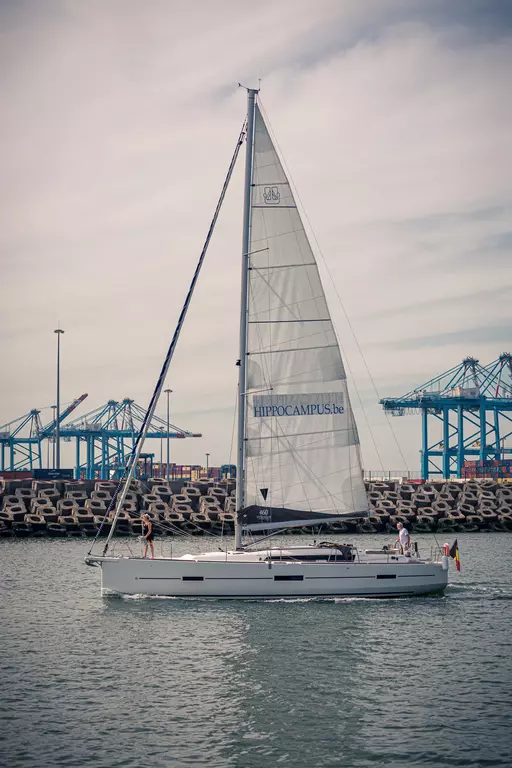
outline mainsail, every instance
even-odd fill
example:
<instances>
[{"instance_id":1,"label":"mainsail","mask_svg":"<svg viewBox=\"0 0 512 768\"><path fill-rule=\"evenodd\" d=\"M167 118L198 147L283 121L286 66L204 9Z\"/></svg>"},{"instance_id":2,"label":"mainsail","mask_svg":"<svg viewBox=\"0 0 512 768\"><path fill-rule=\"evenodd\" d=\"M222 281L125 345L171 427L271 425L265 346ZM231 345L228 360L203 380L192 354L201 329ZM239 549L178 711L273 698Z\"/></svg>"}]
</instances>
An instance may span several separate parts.
<instances>
[{"instance_id":1,"label":"mainsail","mask_svg":"<svg viewBox=\"0 0 512 768\"><path fill-rule=\"evenodd\" d=\"M249 263L244 503L239 519L244 528L254 530L321 522L346 517L359 517L368 514L362 471L358 433L349 398L345 371L316 263L289 184L260 111L256 104L252 185Z\"/></svg>"}]
</instances>

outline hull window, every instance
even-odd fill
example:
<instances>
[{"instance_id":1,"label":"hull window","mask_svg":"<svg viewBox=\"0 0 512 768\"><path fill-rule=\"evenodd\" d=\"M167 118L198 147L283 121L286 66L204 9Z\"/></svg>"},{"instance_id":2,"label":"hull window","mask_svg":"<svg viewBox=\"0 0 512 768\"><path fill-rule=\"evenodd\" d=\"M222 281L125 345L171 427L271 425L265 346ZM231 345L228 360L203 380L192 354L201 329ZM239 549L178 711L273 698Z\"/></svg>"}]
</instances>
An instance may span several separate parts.
<instances>
[{"instance_id":1,"label":"hull window","mask_svg":"<svg viewBox=\"0 0 512 768\"><path fill-rule=\"evenodd\" d=\"M182 579L182 581L203 581L204 579L204 577L200 576L183 576Z\"/></svg>"},{"instance_id":2,"label":"hull window","mask_svg":"<svg viewBox=\"0 0 512 768\"><path fill-rule=\"evenodd\" d=\"M274 576L274 581L303 581L304 578L303 575L278 575Z\"/></svg>"},{"instance_id":3,"label":"hull window","mask_svg":"<svg viewBox=\"0 0 512 768\"><path fill-rule=\"evenodd\" d=\"M395 579L397 578L396 574L380 574L375 577L378 579Z\"/></svg>"}]
</instances>

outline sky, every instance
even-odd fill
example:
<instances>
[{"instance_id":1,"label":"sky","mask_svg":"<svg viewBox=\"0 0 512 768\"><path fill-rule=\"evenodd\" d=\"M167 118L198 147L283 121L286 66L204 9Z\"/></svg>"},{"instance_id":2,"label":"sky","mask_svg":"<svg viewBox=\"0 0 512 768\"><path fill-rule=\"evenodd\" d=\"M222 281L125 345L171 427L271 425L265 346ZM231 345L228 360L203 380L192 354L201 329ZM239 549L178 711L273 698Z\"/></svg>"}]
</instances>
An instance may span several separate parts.
<instances>
[{"instance_id":1,"label":"sky","mask_svg":"<svg viewBox=\"0 0 512 768\"><path fill-rule=\"evenodd\" d=\"M89 393L76 417L112 399L130 398L147 406L190 282L244 117L246 93L236 85L260 86L262 104L301 202L345 359L366 469L418 469L420 441L420 416L386 419L378 397L401 395L471 355L485 364L512 350L512 162L511 139L512 5L505 0L264 0L256 3L245 0L0 0L0 203L0 345L3 374L0 378L0 424L55 402L56 327L62 327L62 402ZM243 163L238 163L167 383L172 390L171 420L181 428L204 434L202 438L172 442L172 459L179 463L203 463L207 451L212 466L231 461L237 372ZM72 464L70 446L63 446L63 464ZM42 410L43 422L50 421L51 410Z\"/></svg>"}]
</instances>

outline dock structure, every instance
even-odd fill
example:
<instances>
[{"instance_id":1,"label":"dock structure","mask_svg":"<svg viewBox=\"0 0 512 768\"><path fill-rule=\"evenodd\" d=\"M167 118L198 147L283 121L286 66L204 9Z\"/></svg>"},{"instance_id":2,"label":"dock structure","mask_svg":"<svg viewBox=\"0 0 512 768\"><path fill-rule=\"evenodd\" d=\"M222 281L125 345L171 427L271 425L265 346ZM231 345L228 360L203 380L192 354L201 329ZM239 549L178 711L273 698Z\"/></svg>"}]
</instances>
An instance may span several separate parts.
<instances>
[{"instance_id":1,"label":"dock structure","mask_svg":"<svg viewBox=\"0 0 512 768\"><path fill-rule=\"evenodd\" d=\"M76 479L83 478L91 480L97 477L114 479L121 476L127 459L131 452L146 411L128 397L120 401L112 400L68 423L62 424L69 415L88 395L82 395L60 414L60 439L66 442L75 441L75 453L74 472ZM41 421L40 410L35 409L0 428L0 471L17 471L42 469L44 465L44 441L48 441L46 463L50 467L50 445L55 443L56 431L55 419L44 427ZM147 437L161 439L182 439L194 437L201 437L201 433L193 433L166 422L163 418L154 415Z\"/></svg>"},{"instance_id":2,"label":"dock structure","mask_svg":"<svg viewBox=\"0 0 512 768\"><path fill-rule=\"evenodd\" d=\"M504 353L484 367L474 357L467 357L459 364L430 380L404 395L380 400L384 410L395 416L402 416L407 413L421 413L422 429L421 458L421 477L425 480L439 475L446 479L463 477L465 462L478 460L503 462L512 459L512 354Z\"/></svg>"},{"instance_id":3,"label":"dock structure","mask_svg":"<svg viewBox=\"0 0 512 768\"><path fill-rule=\"evenodd\" d=\"M117 513L115 531L118 536L140 536L142 531L142 513L150 516L155 537L193 535L233 535L236 505L236 480L232 477L209 477L201 471L195 480L151 478L132 480L129 491L118 513L109 510L117 485L117 480L41 480L34 478L0 478L0 538L39 536L59 537L76 536L108 536ZM368 504L368 517L287 529L282 532L294 535L349 535L359 533L396 535L398 523L402 523L412 534L433 532L447 537L466 532L512 532L512 482L499 483L488 479L465 481L404 482L400 480L365 482Z\"/></svg>"}]
</instances>

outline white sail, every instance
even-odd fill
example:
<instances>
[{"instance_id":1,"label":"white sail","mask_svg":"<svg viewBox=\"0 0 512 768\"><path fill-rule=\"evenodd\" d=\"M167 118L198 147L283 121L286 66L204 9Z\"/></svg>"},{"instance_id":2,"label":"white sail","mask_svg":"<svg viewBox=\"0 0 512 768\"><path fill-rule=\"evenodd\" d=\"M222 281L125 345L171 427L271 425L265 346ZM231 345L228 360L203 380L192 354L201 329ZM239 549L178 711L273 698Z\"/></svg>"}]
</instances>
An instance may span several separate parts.
<instances>
[{"instance_id":1,"label":"white sail","mask_svg":"<svg viewBox=\"0 0 512 768\"><path fill-rule=\"evenodd\" d=\"M243 526L251 529L276 527L280 522L316 520L339 516L360 516L366 514L367 504L361 467L359 438L349 398L344 367L313 252L309 243L288 181L260 111L256 105L249 261L245 478Z\"/></svg>"}]
</instances>

